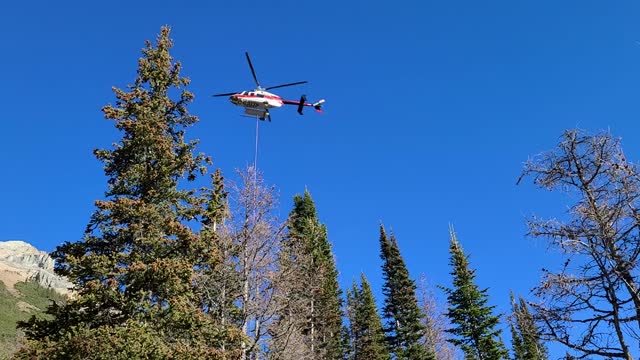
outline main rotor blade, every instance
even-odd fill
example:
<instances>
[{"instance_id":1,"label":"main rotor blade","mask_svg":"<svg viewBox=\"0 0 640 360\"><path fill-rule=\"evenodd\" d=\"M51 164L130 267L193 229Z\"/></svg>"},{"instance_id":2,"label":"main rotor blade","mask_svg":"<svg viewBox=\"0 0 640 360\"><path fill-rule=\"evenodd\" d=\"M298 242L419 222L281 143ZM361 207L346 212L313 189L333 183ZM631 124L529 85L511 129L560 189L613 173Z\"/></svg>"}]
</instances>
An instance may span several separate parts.
<instances>
[{"instance_id":1,"label":"main rotor blade","mask_svg":"<svg viewBox=\"0 0 640 360\"><path fill-rule=\"evenodd\" d=\"M211 96L214 97L228 96L233 95L239 93L237 92L229 92L231 93L216 94Z\"/></svg>"},{"instance_id":2,"label":"main rotor blade","mask_svg":"<svg viewBox=\"0 0 640 360\"><path fill-rule=\"evenodd\" d=\"M284 87L297 85L306 83L309 81L300 81L302 82L297 82L280 85L268 87L264 89L267 90Z\"/></svg>"},{"instance_id":3,"label":"main rotor blade","mask_svg":"<svg viewBox=\"0 0 640 360\"><path fill-rule=\"evenodd\" d=\"M256 74L253 66L249 56L248 52L245 52L246 57L250 67L252 73L255 81L258 88L260 88L259 82L258 82Z\"/></svg>"}]
</instances>

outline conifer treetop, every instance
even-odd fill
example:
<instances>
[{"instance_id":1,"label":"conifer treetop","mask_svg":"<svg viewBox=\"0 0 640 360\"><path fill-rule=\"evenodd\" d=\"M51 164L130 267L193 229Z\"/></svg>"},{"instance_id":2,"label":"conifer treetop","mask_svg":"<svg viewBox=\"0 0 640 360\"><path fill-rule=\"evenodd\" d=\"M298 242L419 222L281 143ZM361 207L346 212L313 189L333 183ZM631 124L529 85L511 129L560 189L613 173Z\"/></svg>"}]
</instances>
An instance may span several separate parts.
<instances>
[{"instance_id":1,"label":"conifer treetop","mask_svg":"<svg viewBox=\"0 0 640 360\"><path fill-rule=\"evenodd\" d=\"M400 252L397 241L393 233L389 237L381 223L380 228L380 240L383 277L384 283L382 291L385 297L383 312L383 317L386 321L385 330L389 347L396 359L409 359L414 360L435 359L435 354L424 347L421 341L425 334L425 328L421 321L423 315L417 303L415 282L410 278L408 270Z\"/></svg>"},{"instance_id":2,"label":"conifer treetop","mask_svg":"<svg viewBox=\"0 0 640 360\"><path fill-rule=\"evenodd\" d=\"M197 170L203 173L207 170L203 165L203 160L210 161L201 154L193 155L197 141L185 141L185 129L197 122L198 118L188 112L187 105L195 98L192 93L183 88L189 84L189 79L180 76L181 65L179 61L174 62L169 52L173 45L172 41L169 37L170 27L164 26L157 38L155 46L148 40L138 63L138 75L133 85L129 85L127 91L113 87L117 101L115 105L106 105L102 109L106 119L114 120L116 128L124 133L119 143L114 144L114 149L99 149L94 151L95 156L105 164L104 168L110 188L106 196L152 196L158 188L170 189L176 186L178 179L186 175L189 180L195 179ZM178 99L172 99L169 92L173 88L180 91Z\"/></svg>"},{"instance_id":3,"label":"conifer treetop","mask_svg":"<svg viewBox=\"0 0 640 360\"><path fill-rule=\"evenodd\" d=\"M351 355L350 359L357 360L389 360L390 356L381 322L371 288L364 274L361 272L360 281L360 288L354 279L352 288L347 292L347 303L351 342Z\"/></svg>"},{"instance_id":4,"label":"conifer treetop","mask_svg":"<svg viewBox=\"0 0 640 360\"><path fill-rule=\"evenodd\" d=\"M28 348L32 350L45 349L65 358L97 358L101 350L120 347L139 350L139 358L165 358L169 356L195 358L223 358L223 343L231 344L238 339L237 332L226 328L207 314L197 282L197 272L219 257L217 253L203 252L205 240L192 229L194 222L207 219L206 206L194 190L186 190L179 187L179 180L194 180L197 171L204 172L204 155L194 155L196 141L185 141L184 130L198 120L186 108L194 96L183 88L190 82L180 76L180 62L174 62L169 52L172 46L169 27L162 27L154 45L147 41L138 64L138 75L134 83L125 90L114 88L116 104L106 106L102 109L106 118L113 121L123 135L111 149L94 150L95 155L103 162L108 181L107 199L95 201L96 208L81 241L64 243L55 250L56 272L67 277L75 284L76 296L64 305L54 305L47 310L52 319L33 319L22 325L28 338L36 340ZM157 348L168 352L161 356L140 348L142 338L152 339ZM92 354L82 353L82 343L89 347L95 340L100 346L92 346ZM135 336L124 335L136 328Z\"/></svg>"},{"instance_id":5,"label":"conifer treetop","mask_svg":"<svg viewBox=\"0 0 640 360\"><path fill-rule=\"evenodd\" d=\"M465 354L465 359L474 360L496 360L508 358L508 353L500 338L501 330L496 328L499 322L500 316L491 314L495 306L488 306L488 289L480 290L475 283L475 271L469 267L468 257L464 253L463 249L458 241L454 229L450 226L450 264L452 268L453 288L440 287L445 291L449 305L447 315L450 320L452 327L446 331L454 336L448 340L453 344L460 347Z\"/></svg>"}]
</instances>

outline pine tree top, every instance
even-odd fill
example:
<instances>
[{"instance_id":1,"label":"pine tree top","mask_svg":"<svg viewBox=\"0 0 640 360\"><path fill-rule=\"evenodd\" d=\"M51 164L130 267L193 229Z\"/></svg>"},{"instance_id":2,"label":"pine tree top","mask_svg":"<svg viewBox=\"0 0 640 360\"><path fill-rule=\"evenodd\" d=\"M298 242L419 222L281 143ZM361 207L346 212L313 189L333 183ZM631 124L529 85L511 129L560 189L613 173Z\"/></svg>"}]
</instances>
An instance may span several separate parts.
<instances>
[{"instance_id":1,"label":"pine tree top","mask_svg":"<svg viewBox=\"0 0 640 360\"><path fill-rule=\"evenodd\" d=\"M291 269L307 283L299 284L289 284L288 296L303 300L306 305L295 314L286 315L301 322L302 336L313 350L314 356L323 358L336 359L342 356L344 346L342 336L343 332L342 319L342 292L337 281L338 273L331 247L328 239L326 226L318 220L315 205L308 190L305 189L304 195L295 195L293 209L289 215L288 236L283 242L283 250L280 256L281 266L285 269ZM313 336L309 336L313 327Z\"/></svg>"},{"instance_id":2,"label":"pine tree top","mask_svg":"<svg viewBox=\"0 0 640 360\"><path fill-rule=\"evenodd\" d=\"M434 358L434 354L430 353L420 342L424 335L425 328L421 321L423 315L417 303L415 282L410 278L408 270L400 252L396 238L393 234L388 237L383 225L380 225L380 240L383 276L384 280L383 291L385 298L383 310L383 316L386 321L385 331L390 349L395 355L397 359L429 359Z\"/></svg>"},{"instance_id":3,"label":"pine tree top","mask_svg":"<svg viewBox=\"0 0 640 360\"><path fill-rule=\"evenodd\" d=\"M297 231L303 229L308 221L318 222L318 219L314 201L312 200L310 192L306 188L303 195L296 194L294 197L294 206L292 210L290 215L292 222L290 228Z\"/></svg>"},{"instance_id":4,"label":"pine tree top","mask_svg":"<svg viewBox=\"0 0 640 360\"><path fill-rule=\"evenodd\" d=\"M352 358L356 360L388 360L390 357L380 317L379 317L374 297L369 284L364 274L361 272L361 284L359 288L354 278L351 290L347 292L349 323L350 321L350 331L352 346Z\"/></svg>"},{"instance_id":5,"label":"pine tree top","mask_svg":"<svg viewBox=\"0 0 640 360\"><path fill-rule=\"evenodd\" d=\"M52 340L47 346L56 346L78 335L115 334L137 326L148 331L160 345L172 349L192 346L194 353L217 351L218 341L230 334L222 331L218 323L206 315L194 280L197 269L202 267L208 254L202 254L202 239L191 227L191 222L205 216L201 200L191 191L178 186L180 181L193 179L205 170L205 156L193 154L197 141L185 141L185 130L196 122L197 118L188 112L187 107L194 95L184 89L189 80L180 76L181 64L174 61L169 52L172 46L169 27L162 27L154 45L148 40L138 63L138 74L134 83L125 90L114 88L116 103L102 108L106 119L113 120L123 136L112 148L95 150L96 157L103 162L108 181L106 199L96 201L96 209L81 241L63 243L52 255L57 261L56 272L68 277L76 287L76 296L63 306L54 306L49 310L54 320L35 320L25 326L31 338Z\"/></svg>"},{"instance_id":6,"label":"pine tree top","mask_svg":"<svg viewBox=\"0 0 640 360\"><path fill-rule=\"evenodd\" d=\"M449 305L447 314L453 327L446 331L455 336L448 341L462 349L468 359L498 359L507 358L508 353L500 338L501 330L496 328L499 322L500 316L491 314L496 306L488 306L488 289L480 290L474 281L475 277L475 270L470 269L468 259L452 228L450 228L450 264L452 268L451 274L453 278L453 288L442 287L446 294Z\"/></svg>"}]
</instances>

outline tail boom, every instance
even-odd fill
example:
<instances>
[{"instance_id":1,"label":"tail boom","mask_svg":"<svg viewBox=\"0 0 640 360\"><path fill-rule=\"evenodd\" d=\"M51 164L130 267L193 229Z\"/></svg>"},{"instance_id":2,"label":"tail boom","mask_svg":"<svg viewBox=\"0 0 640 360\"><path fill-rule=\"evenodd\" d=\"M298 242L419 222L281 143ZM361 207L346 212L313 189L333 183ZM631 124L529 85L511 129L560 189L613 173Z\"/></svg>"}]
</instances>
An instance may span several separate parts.
<instances>
[{"instance_id":1,"label":"tail boom","mask_svg":"<svg viewBox=\"0 0 640 360\"><path fill-rule=\"evenodd\" d=\"M299 108L297 108L297 112L301 115L303 115L303 110L305 106L309 107L313 107L317 112L322 113L322 107L325 101L326 100L322 99L314 103L310 103L306 102L306 96L302 95L299 101L287 100L283 100L283 104L288 105L295 105Z\"/></svg>"}]
</instances>

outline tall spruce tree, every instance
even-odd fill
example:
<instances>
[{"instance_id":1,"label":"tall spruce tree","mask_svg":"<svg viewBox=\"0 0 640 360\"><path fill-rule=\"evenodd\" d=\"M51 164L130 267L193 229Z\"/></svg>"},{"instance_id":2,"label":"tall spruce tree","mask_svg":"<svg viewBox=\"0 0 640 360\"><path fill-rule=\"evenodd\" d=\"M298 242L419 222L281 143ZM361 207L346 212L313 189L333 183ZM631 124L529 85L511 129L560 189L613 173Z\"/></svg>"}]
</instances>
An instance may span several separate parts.
<instances>
[{"instance_id":1,"label":"tall spruce tree","mask_svg":"<svg viewBox=\"0 0 640 360\"><path fill-rule=\"evenodd\" d=\"M512 306L512 313L510 327L512 335L513 360L544 360L548 359L547 355L547 351L541 340L540 332L535 323L533 316L529 310L526 302L521 295L517 302L512 292L510 298Z\"/></svg>"},{"instance_id":2,"label":"tall spruce tree","mask_svg":"<svg viewBox=\"0 0 640 360\"><path fill-rule=\"evenodd\" d=\"M488 299L487 289L480 290L474 282L475 278L475 271L469 268L469 262L456 238L455 232L450 228L450 264L452 268L453 288L442 288L446 293L449 306L447 314L453 327L446 331L455 336L448 341L461 348L467 360L495 360L508 358L508 352L499 337L502 330L495 329L499 322L499 316L495 316L491 313L495 307L487 305Z\"/></svg>"},{"instance_id":3,"label":"tall spruce tree","mask_svg":"<svg viewBox=\"0 0 640 360\"><path fill-rule=\"evenodd\" d=\"M55 250L56 272L74 282L74 297L65 305L54 305L48 310L52 320L32 319L22 325L30 341L17 358L74 359L189 358L221 359L225 357L221 344L229 339L221 325L205 314L196 280L196 270L206 261L203 240L190 226L202 213L201 202L193 193L178 184L183 180L193 180L199 172L204 172L204 155L194 155L196 141L185 141L185 130L198 120L186 110L194 95L184 89L190 81L180 76L181 64L173 61L169 51L173 45L168 27L163 27L154 46L149 40L138 63L138 77L128 90L113 89L118 102L102 109L106 118L114 121L117 129L123 132L121 140L111 149L95 150L95 156L103 162L108 181L107 199L95 201L96 209L88 225L82 241L64 243Z\"/></svg>"},{"instance_id":4,"label":"tall spruce tree","mask_svg":"<svg viewBox=\"0 0 640 360\"><path fill-rule=\"evenodd\" d=\"M286 281L280 285L280 292L285 299L278 324L274 328L274 339L271 357L279 359L298 359L303 358L335 360L344 358L341 291L337 279L338 273L330 244L328 240L326 226L319 222L314 202L306 189L304 194L294 196L294 207L290 215L288 229L289 233L282 246L280 262ZM286 341L278 342L278 338L285 337ZM283 335L283 327L288 334Z\"/></svg>"},{"instance_id":5,"label":"tall spruce tree","mask_svg":"<svg viewBox=\"0 0 640 360\"><path fill-rule=\"evenodd\" d=\"M416 286L414 282L409 276L408 270L402 257L396 240L394 236L388 237L383 226L380 225L380 234L381 256L383 262L382 269L384 278L383 293L385 297L383 316L386 321L385 330L389 347L396 360L412 360L435 359L435 354L424 347L421 341L425 334L425 328L421 321L423 316L417 302L416 293Z\"/></svg>"},{"instance_id":6,"label":"tall spruce tree","mask_svg":"<svg viewBox=\"0 0 640 360\"><path fill-rule=\"evenodd\" d=\"M347 309L350 328L351 346L352 350L349 359L354 360L389 360L390 356L381 320L378 313L374 297L369 284L364 274L361 274L361 284L359 288L354 280L354 282L351 290L347 291Z\"/></svg>"}]
</instances>

